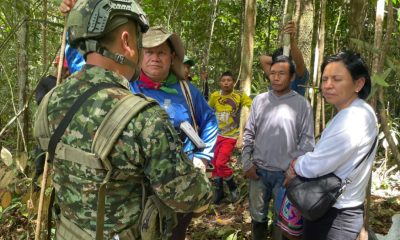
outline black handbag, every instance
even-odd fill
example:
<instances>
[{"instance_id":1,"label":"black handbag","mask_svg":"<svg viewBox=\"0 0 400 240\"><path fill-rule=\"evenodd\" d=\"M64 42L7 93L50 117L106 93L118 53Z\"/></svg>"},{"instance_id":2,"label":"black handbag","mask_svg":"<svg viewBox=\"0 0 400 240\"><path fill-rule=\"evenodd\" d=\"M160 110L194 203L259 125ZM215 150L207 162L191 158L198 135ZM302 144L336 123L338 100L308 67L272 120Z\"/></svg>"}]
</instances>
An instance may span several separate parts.
<instances>
[{"instance_id":1,"label":"black handbag","mask_svg":"<svg viewBox=\"0 0 400 240\"><path fill-rule=\"evenodd\" d=\"M289 183L287 187L287 197L291 202L301 213L307 220L313 221L320 218L333 206L337 199L342 193L345 190L346 186L352 182L351 178L349 176L343 181L333 173L328 173L330 174L315 178L308 178L297 176L292 180ZM361 160L353 170L353 172L358 168L363 161L369 157L375 147L377 141L376 137L374 143L367 155Z\"/></svg>"}]
</instances>

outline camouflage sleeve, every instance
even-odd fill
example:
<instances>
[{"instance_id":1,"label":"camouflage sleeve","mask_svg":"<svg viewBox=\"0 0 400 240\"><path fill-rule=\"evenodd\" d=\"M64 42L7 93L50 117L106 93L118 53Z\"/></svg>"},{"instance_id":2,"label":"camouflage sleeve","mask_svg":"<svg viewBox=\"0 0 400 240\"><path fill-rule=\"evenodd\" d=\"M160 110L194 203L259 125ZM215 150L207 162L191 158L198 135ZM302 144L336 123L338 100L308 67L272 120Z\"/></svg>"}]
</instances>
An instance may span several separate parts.
<instances>
[{"instance_id":1,"label":"camouflage sleeve","mask_svg":"<svg viewBox=\"0 0 400 240\"><path fill-rule=\"evenodd\" d=\"M168 120L168 116L158 105L149 110L155 111L146 121L146 123L140 135L142 149L145 156L144 168L144 172L147 177L154 192L164 203L173 209L178 212L190 212L200 208L204 208L211 200L211 186L209 181L205 174L204 174L194 167L182 150L182 145L172 125Z\"/></svg>"}]
</instances>

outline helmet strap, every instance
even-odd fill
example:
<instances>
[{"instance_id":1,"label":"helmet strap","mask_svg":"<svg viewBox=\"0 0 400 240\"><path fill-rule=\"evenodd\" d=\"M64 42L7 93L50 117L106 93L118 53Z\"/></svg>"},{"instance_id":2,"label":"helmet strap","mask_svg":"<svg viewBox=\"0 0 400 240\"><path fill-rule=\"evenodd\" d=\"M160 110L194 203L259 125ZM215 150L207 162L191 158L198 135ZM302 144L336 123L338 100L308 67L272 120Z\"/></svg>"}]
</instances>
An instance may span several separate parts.
<instances>
[{"instance_id":1,"label":"helmet strap","mask_svg":"<svg viewBox=\"0 0 400 240\"><path fill-rule=\"evenodd\" d=\"M124 56L120 54L116 53L113 53L109 51L104 47L100 46L99 42L97 40L89 39L91 40L86 40L85 44L86 46L86 53L93 52L99 53L103 56L113 60L118 63L122 65L127 65L133 68L135 72L133 78L132 76L132 80L136 80L139 76L140 72L139 66L133 62L129 60Z\"/></svg>"}]
</instances>

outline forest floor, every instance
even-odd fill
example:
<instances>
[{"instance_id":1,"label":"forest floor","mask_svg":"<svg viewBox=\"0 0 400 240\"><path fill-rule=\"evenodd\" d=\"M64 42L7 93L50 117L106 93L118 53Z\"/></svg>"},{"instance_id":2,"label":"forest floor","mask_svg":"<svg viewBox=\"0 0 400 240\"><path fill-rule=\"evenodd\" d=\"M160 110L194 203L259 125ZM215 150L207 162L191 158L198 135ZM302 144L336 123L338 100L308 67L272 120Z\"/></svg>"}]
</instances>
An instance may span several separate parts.
<instances>
[{"instance_id":1,"label":"forest floor","mask_svg":"<svg viewBox=\"0 0 400 240\"><path fill-rule=\"evenodd\" d=\"M238 170L235 174L235 178L238 184L240 197L237 202L231 203L225 199L219 206L211 205L207 213L197 219L193 220L188 230L187 240L212 240L216 239L229 240L233 240L250 239L251 233L251 218L248 210L249 206L247 198L247 183ZM387 171L380 172L379 168L373 174L372 192L370 208L370 219L369 221L372 231L386 236L392 224L392 216L400 213L400 171L388 173ZM3 209L0 205L0 240L34 239L34 235L36 214L27 208L27 197L19 196L21 197L13 197L8 207Z\"/></svg>"},{"instance_id":2,"label":"forest floor","mask_svg":"<svg viewBox=\"0 0 400 240\"><path fill-rule=\"evenodd\" d=\"M213 206L209 212L198 219L195 219L189 227L187 239L198 240L217 240L251 239L251 221L250 214L248 210L248 202L246 198L242 202L233 204L226 202L217 207ZM370 197L372 201L370 209L370 225L374 233L378 233L383 235L387 234L392 224L392 216L396 214L400 214L400 196L388 198L374 196Z\"/></svg>"}]
</instances>

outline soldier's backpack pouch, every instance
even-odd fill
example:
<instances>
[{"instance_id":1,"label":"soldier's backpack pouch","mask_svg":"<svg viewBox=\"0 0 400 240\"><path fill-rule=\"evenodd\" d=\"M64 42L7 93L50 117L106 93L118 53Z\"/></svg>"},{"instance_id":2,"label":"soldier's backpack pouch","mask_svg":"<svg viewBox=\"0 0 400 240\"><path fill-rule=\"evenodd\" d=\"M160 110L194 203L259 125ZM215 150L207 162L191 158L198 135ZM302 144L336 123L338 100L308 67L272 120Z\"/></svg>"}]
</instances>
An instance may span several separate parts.
<instances>
[{"instance_id":1,"label":"soldier's backpack pouch","mask_svg":"<svg viewBox=\"0 0 400 240\"><path fill-rule=\"evenodd\" d=\"M155 195L150 195L147 200L143 211L142 216L140 227L141 237L143 240L147 240L170 239L172 235L172 231L177 224L176 213L170 208L160 201Z\"/></svg>"}]
</instances>

